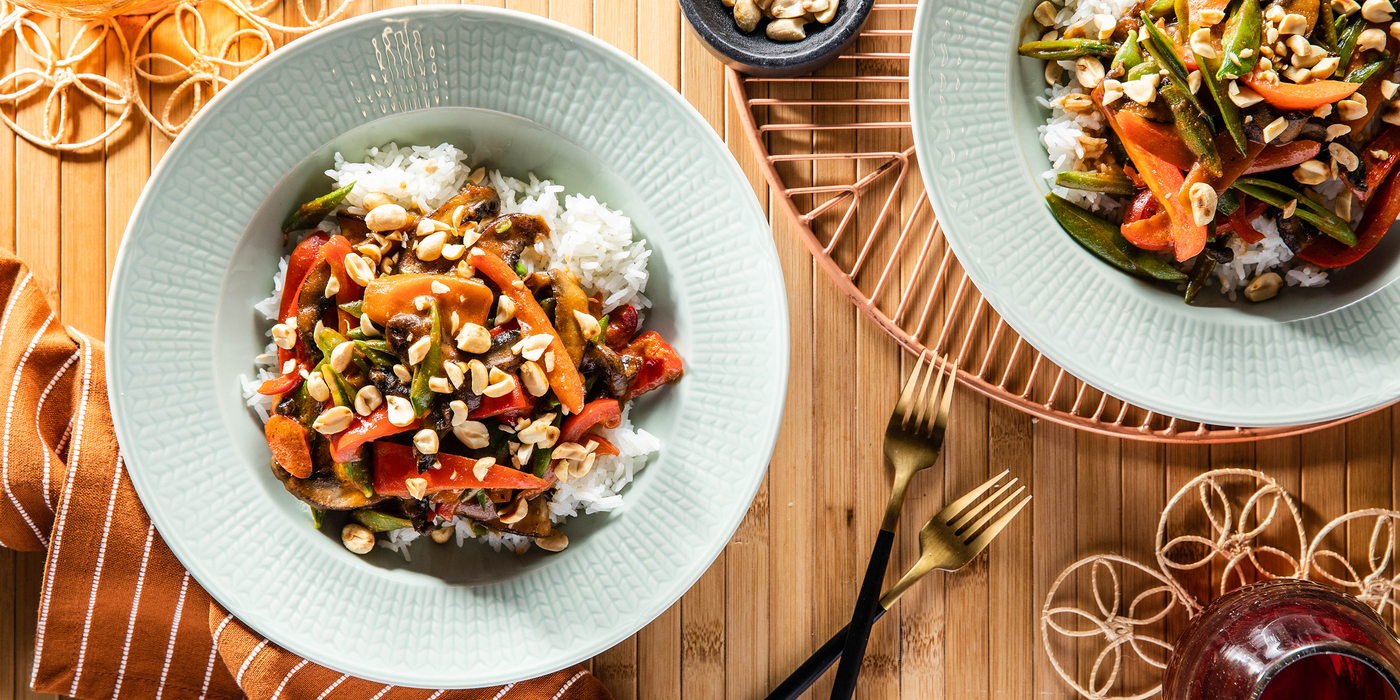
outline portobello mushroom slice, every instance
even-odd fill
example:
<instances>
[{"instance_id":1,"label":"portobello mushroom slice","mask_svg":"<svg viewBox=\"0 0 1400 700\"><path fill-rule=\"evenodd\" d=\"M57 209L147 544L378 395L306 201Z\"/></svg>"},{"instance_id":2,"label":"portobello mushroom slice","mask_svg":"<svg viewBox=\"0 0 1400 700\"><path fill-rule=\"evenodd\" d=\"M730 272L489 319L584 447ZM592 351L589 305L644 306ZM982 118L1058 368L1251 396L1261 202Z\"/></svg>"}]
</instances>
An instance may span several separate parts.
<instances>
[{"instance_id":1,"label":"portobello mushroom slice","mask_svg":"<svg viewBox=\"0 0 1400 700\"><path fill-rule=\"evenodd\" d=\"M1321 235L1317 229L1297 216L1285 218L1280 216L1277 221L1279 235L1287 247L1296 254L1308 246Z\"/></svg>"},{"instance_id":2,"label":"portobello mushroom slice","mask_svg":"<svg viewBox=\"0 0 1400 700\"><path fill-rule=\"evenodd\" d=\"M1306 110L1294 111L1281 111L1265 102L1261 102L1245 111L1244 132L1249 141L1274 145L1289 143L1298 138L1311 116L1311 112ZM1272 139L1264 139L1264 129L1281 117L1285 119L1286 125L1283 131Z\"/></svg>"},{"instance_id":3,"label":"portobello mushroom slice","mask_svg":"<svg viewBox=\"0 0 1400 700\"><path fill-rule=\"evenodd\" d=\"M620 399L625 396L632 379L640 368L641 361L633 356L622 356L610 348L596 344L590 344L579 367L581 373L586 375L599 374L600 378L599 384L609 396Z\"/></svg>"},{"instance_id":4,"label":"portobello mushroom slice","mask_svg":"<svg viewBox=\"0 0 1400 700\"><path fill-rule=\"evenodd\" d=\"M353 246L357 246L368 239L369 230L363 217L339 211L336 216L340 227L340 234L346 238Z\"/></svg>"},{"instance_id":5,"label":"portobello mushroom slice","mask_svg":"<svg viewBox=\"0 0 1400 700\"><path fill-rule=\"evenodd\" d=\"M553 533L553 528L548 516L548 507L546 503L535 501L526 501L530 505L528 514L522 519L514 523L506 524L497 518L483 522L485 526L493 530L526 536L534 538L546 537Z\"/></svg>"},{"instance_id":6,"label":"portobello mushroom slice","mask_svg":"<svg viewBox=\"0 0 1400 700\"><path fill-rule=\"evenodd\" d=\"M589 339L584 337L574 312L589 314L588 297L583 291L573 273L567 268L556 267L549 270L549 275L553 285L553 297L555 301L554 326L574 365L578 366L581 362Z\"/></svg>"},{"instance_id":7,"label":"portobello mushroom slice","mask_svg":"<svg viewBox=\"0 0 1400 700\"><path fill-rule=\"evenodd\" d=\"M270 460L273 473L284 485L287 491L300 500L316 508L324 510L351 510L383 502L387 497L377 493L368 498L360 487L346 478L343 468L338 469L330 455L328 442L322 438L317 438L312 448L312 458L315 466L310 476L304 479L297 478L285 470L274 460Z\"/></svg>"},{"instance_id":8,"label":"portobello mushroom slice","mask_svg":"<svg viewBox=\"0 0 1400 700\"><path fill-rule=\"evenodd\" d=\"M547 236L551 230L540 216L521 214L511 214L482 222L477 229L481 236L475 245L495 254L512 267L518 262L521 252L528 246L533 246L537 240Z\"/></svg>"},{"instance_id":9,"label":"portobello mushroom slice","mask_svg":"<svg viewBox=\"0 0 1400 700\"><path fill-rule=\"evenodd\" d=\"M1367 168L1365 160L1362 156L1362 149L1357 146L1355 140L1349 135L1341 135L1326 146L1325 152L1337 161L1340 172L1353 189L1364 192L1367 188ZM1349 159L1345 153L1337 153L1333 147L1334 143L1337 148L1343 149L1350 154ZM1348 170L1346 166L1351 163L1356 163L1355 170Z\"/></svg>"},{"instance_id":10,"label":"portobello mushroom slice","mask_svg":"<svg viewBox=\"0 0 1400 700\"><path fill-rule=\"evenodd\" d=\"M298 292L297 303L297 330L308 356L308 361L313 366L319 362L322 356L314 337L316 325L324 318L326 311L334 305L334 299L326 299L325 289L332 275L329 263L323 259L309 271Z\"/></svg>"},{"instance_id":11,"label":"portobello mushroom slice","mask_svg":"<svg viewBox=\"0 0 1400 700\"><path fill-rule=\"evenodd\" d=\"M452 225L453 214L459 206L464 209L458 223L475 222L499 216L500 200L497 192L492 187L467 184L455 195L428 216L434 220Z\"/></svg>"}]
</instances>

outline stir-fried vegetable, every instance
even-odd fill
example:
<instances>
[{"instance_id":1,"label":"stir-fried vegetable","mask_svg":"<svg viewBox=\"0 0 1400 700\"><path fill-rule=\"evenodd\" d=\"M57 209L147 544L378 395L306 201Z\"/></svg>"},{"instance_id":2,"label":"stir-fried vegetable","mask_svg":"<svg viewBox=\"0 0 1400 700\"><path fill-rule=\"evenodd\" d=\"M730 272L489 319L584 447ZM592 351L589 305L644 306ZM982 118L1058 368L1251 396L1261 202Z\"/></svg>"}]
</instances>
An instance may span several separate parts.
<instances>
[{"instance_id":1,"label":"stir-fried vegetable","mask_svg":"<svg viewBox=\"0 0 1400 700\"><path fill-rule=\"evenodd\" d=\"M1113 44L1081 38L1028 42L1019 48L1020 55L1041 60L1069 60L1088 55L1103 56L1109 56L1115 54L1116 48Z\"/></svg>"},{"instance_id":2,"label":"stir-fried vegetable","mask_svg":"<svg viewBox=\"0 0 1400 700\"><path fill-rule=\"evenodd\" d=\"M356 183L352 183L301 205L282 225L282 233L288 233L305 228L319 221L334 211L337 207L353 189Z\"/></svg>"},{"instance_id":3,"label":"stir-fried vegetable","mask_svg":"<svg viewBox=\"0 0 1400 700\"><path fill-rule=\"evenodd\" d=\"M1346 246L1356 246L1357 239L1349 224L1320 204L1289 187L1266 179L1249 177L1237 180L1234 186L1242 192L1284 210L1292 208L1295 215L1311 224L1324 233Z\"/></svg>"},{"instance_id":4,"label":"stir-fried vegetable","mask_svg":"<svg viewBox=\"0 0 1400 700\"><path fill-rule=\"evenodd\" d=\"M1142 251L1130 252L1130 248L1117 227L1083 210L1057 195L1051 194L1046 197L1052 213L1072 237L1090 251L1124 271L1135 275L1164 280L1184 279L1185 275L1148 252Z\"/></svg>"},{"instance_id":5,"label":"stir-fried vegetable","mask_svg":"<svg viewBox=\"0 0 1400 700\"><path fill-rule=\"evenodd\" d=\"M1221 80L1231 80L1249 74L1256 66L1260 53L1263 19L1262 10L1257 0L1242 0L1228 19L1222 41L1223 56L1214 76Z\"/></svg>"},{"instance_id":6,"label":"stir-fried vegetable","mask_svg":"<svg viewBox=\"0 0 1400 700\"><path fill-rule=\"evenodd\" d=\"M1136 193L1136 188L1130 179L1126 175L1111 173L1062 172L1057 174L1055 184L1062 187L1087 191L1129 195Z\"/></svg>"}]
</instances>

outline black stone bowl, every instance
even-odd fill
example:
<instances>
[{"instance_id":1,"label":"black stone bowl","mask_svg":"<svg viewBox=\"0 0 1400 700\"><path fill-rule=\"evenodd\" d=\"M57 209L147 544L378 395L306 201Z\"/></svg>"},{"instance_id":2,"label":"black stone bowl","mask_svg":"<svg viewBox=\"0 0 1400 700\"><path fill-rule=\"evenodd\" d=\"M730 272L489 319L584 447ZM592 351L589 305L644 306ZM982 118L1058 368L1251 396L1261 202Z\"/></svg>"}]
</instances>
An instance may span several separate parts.
<instances>
[{"instance_id":1,"label":"black stone bowl","mask_svg":"<svg viewBox=\"0 0 1400 700\"><path fill-rule=\"evenodd\" d=\"M732 9L719 0L678 0L691 27L710 52L727 65L742 73L758 77L789 77L811 73L834 59L855 41L874 4L874 0L841 0L835 17L829 24L811 23L806 25L807 39L793 42L780 42L769 39L766 34L767 19L762 20L752 33L744 33L735 23Z\"/></svg>"}]
</instances>

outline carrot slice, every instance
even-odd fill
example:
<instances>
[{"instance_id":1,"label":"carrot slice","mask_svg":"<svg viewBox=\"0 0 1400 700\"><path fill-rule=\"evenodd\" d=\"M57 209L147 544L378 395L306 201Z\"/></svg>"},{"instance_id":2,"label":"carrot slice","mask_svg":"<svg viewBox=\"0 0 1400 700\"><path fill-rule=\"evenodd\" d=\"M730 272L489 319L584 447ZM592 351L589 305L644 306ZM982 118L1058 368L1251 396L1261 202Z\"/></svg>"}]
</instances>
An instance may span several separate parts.
<instances>
[{"instance_id":1,"label":"carrot slice","mask_svg":"<svg viewBox=\"0 0 1400 700\"><path fill-rule=\"evenodd\" d=\"M471 261L475 268L498 286L502 294L513 301L517 306L516 319L525 335L546 334L552 336L548 351L554 353L553 369L545 371L550 385L561 404L568 412L576 414L583 409L584 391L582 377L569 359L569 355L559 336L538 302L516 273L497 255L479 248L472 248Z\"/></svg>"},{"instance_id":2,"label":"carrot slice","mask_svg":"<svg viewBox=\"0 0 1400 700\"><path fill-rule=\"evenodd\" d=\"M1264 78L1256 71L1238 79L1246 84L1272 106L1285 110L1310 110L1342 100L1357 91L1362 85L1334 80L1325 80L1302 84L1286 83Z\"/></svg>"},{"instance_id":3,"label":"carrot slice","mask_svg":"<svg viewBox=\"0 0 1400 700\"><path fill-rule=\"evenodd\" d=\"M310 476L313 466L306 430L302 424L289 416L273 415L265 424L265 436L274 459L282 468L295 477L304 479Z\"/></svg>"}]
</instances>

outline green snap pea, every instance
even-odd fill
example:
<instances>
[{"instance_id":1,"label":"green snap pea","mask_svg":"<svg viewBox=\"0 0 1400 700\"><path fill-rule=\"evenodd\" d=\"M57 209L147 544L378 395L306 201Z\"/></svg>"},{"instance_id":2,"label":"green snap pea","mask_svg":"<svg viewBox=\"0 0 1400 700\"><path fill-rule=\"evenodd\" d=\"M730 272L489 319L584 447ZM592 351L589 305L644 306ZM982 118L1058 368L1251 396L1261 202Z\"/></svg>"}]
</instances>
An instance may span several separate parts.
<instances>
[{"instance_id":1,"label":"green snap pea","mask_svg":"<svg viewBox=\"0 0 1400 700\"><path fill-rule=\"evenodd\" d=\"M305 228L318 222L333 211L349 193L356 183L352 183L301 205L282 225L282 233L288 233Z\"/></svg>"},{"instance_id":2,"label":"green snap pea","mask_svg":"<svg viewBox=\"0 0 1400 700\"><path fill-rule=\"evenodd\" d=\"M1258 61L1261 41L1263 18L1258 0L1243 0L1227 22L1222 44L1223 56L1216 77L1221 80L1235 79L1252 71ZM1247 56L1241 55L1247 52Z\"/></svg>"},{"instance_id":3,"label":"green snap pea","mask_svg":"<svg viewBox=\"0 0 1400 700\"><path fill-rule=\"evenodd\" d=\"M1383 54L1381 58L1358 67L1350 72L1345 79L1346 82L1356 84L1362 84L1385 68L1390 62L1390 56Z\"/></svg>"},{"instance_id":4,"label":"green snap pea","mask_svg":"<svg viewBox=\"0 0 1400 700\"><path fill-rule=\"evenodd\" d=\"M352 519L374 532L384 532L413 526L409 520L366 508L352 511Z\"/></svg>"},{"instance_id":5,"label":"green snap pea","mask_svg":"<svg viewBox=\"0 0 1400 700\"><path fill-rule=\"evenodd\" d=\"M1240 109L1228 96L1225 86L1217 76L1221 60L1196 56L1201 68L1202 80L1217 105L1221 119L1237 150L1241 154L1247 153L1247 139L1244 131L1242 115Z\"/></svg>"},{"instance_id":6,"label":"green snap pea","mask_svg":"<svg viewBox=\"0 0 1400 700\"><path fill-rule=\"evenodd\" d=\"M1330 2L1320 2L1319 19L1314 33L1322 46L1335 53L1337 49L1337 32L1334 14Z\"/></svg>"},{"instance_id":7,"label":"green snap pea","mask_svg":"<svg viewBox=\"0 0 1400 700\"><path fill-rule=\"evenodd\" d=\"M429 380L442 372L442 357L441 346L442 330L441 317L436 299L430 305L431 326L429 348L425 356L414 370L411 382L409 399L414 408L416 416L421 417L427 414L433 402L434 394L429 385Z\"/></svg>"},{"instance_id":8,"label":"green snap pea","mask_svg":"<svg viewBox=\"0 0 1400 700\"><path fill-rule=\"evenodd\" d=\"M354 301L339 305L340 309L357 318L363 314L363 301L361 300Z\"/></svg>"},{"instance_id":9,"label":"green snap pea","mask_svg":"<svg viewBox=\"0 0 1400 700\"><path fill-rule=\"evenodd\" d=\"M1118 227L1086 211L1063 198L1051 193L1046 198L1052 213L1064 229L1079 243L1106 261L1123 271L1133 275L1164 280L1185 279L1185 275L1164 263L1149 252L1134 249L1122 236Z\"/></svg>"},{"instance_id":10,"label":"green snap pea","mask_svg":"<svg viewBox=\"0 0 1400 700\"><path fill-rule=\"evenodd\" d=\"M1204 109L1194 94L1185 89L1188 83L1185 64L1176 51L1174 42L1154 24L1146 13L1142 13L1142 18L1145 31L1150 40L1143 45L1156 62L1168 71L1168 75L1175 83L1183 88L1181 91L1187 101L1204 115Z\"/></svg>"},{"instance_id":11,"label":"green snap pea","mask_svg":"<svg viewBox=\"0 0 1400 700\"><path fill-rule=\"evenodd\" d=\"M1019 47L1018 52L1021 56L1042 60L1063 60L1076 59L1085 55L1112 56L1118 48L1114 44L1082 38L1027 42Z\"/></svg>"},{"instance_id":12,"label":"green snap pea","mask_svg":"<svg viewBox=\"0 0 1400 700\"><path fill-rule=\"evenodd\" d=\"M1206 285L1217 264L1215 260L1207 255L1199 255L1192 271L1184 296L1185 304L1191 304L1197 295Z\"/></svg>"},{"instance_id":13,"label":"green snap pea","mask_svg":"<svg viewBox=\"0 0 1400 700\"><path fill-rule=\"evenodd\" d=\"M1169 14L1173 14L1175 10L1175 0L1157 0L1148 7L1147 12L1154 17L1161 18Z\"/></svg>"},{"instance_id":14,"label":"green snap pea","mask_svg":"<svg viewBox=\"0 0 1400 700\"><path fill-rule=\"evenodd\" d=\"M1234 187L1242 193L1255 198L1279 209L1285 208L1291 199L1297 202L1294 215L1311 224L1320 231L1347 246L1354 246L1357 240L1354 232L1346 221L1341 219L1321 205L1289 187L1273 181L1260 178L1242 177L1235 182Z\"/></svg>"},{"instance_id":15,"label":"green snap pea","mask_svg":"<svg viewBox=\"0 0 1400 700\"><path fill-rule=\"evenodd\" d=\"M1126 38L1114 56L1108 72L1113 73L1124 74L1142 63L1143 59L1138 40L1137 30L1130 30Z\"/></svg>"},{"instance_id":16,"label":"green snap pea","mask_svg":"<svg viewBox=\"0 0 1400 700\"><path fill-rule=\"evenodd\" d=\"M1212 176L1220 177L1223 173L1222 161L1214 143L1213 133L1203 114L1187 99L1190 95L1186 84L1174 82L1163 82L1158 91L1170 106L1177 131L1189 149Z\"/></svg>"},{"instance_id":17,"label":"green snap pea","mask_svg":"<svg viewBox=\"0 0 1400 700\"><path fill-rule=\"evenodd\" d=\"M339 465L343 470L347 481L360 489L367 498L373 496L374 492L370 483L371 481L366 460L358 458L350 462Z\"/></svg>"},{"instance_id":18,"label":"green snap pea","mask_svg":"<svg viewBox=\"0 0 1400 700\"><path fill-rule=\"evenodd\" d=\"M1241 205L1239 198L1234 189L1228 189L1218 196L1216 209L1217 213L1228 216L1234 213Z\"/></svg>"},{"instance_id":19,"label":"green snap pea","mask_svg":"<svg viewBox=\"0 0 1400 700\"><path fill-rule=\"evenodd\" d=\"M1143 62L1128 71L1127 80L1136 80L1148 75L1160 72L1161 68L1157 61L1148 55Z\"/></svg>"},{"instance_id":20,"label":"green snap pea","mask_svg":"<svg viewBox=\"0 0 1400 700\"><path fill-rule=\"evenodd\" d=\"M356 340L356 348L368 358L374 365L382 367L391 367L399 362L398 357L387 349L387 342L383 341L368 341ZM374 343L383 343L384 348L379 347Z\"/></svg>"},{"instance_id":21,"label":"green snap pea","mask_svg":"<svg viewBox=\"0 0 1400 700\"><path fill-rule=\"evenodd\" d=\"M311 508L312 524L315 529L319 529L322 527L324 520L324 515L325 511L317 508Z\"/></svg>"},{"instance_id":22,"label":"green snap pea","mask_svg":"<svg viewBox=\"0 0 1400 700\"><path fill-rule=\"evenodd\" d=\"M1351 21L1339 35L1338 40L1339 44L1337 50L1339 61L1339 65L1344 67L1349 65L1360 36L1367 23L1358 16L1355 20Z\"/></svg>"},{"instance_id":23,"label":"green snap pea","mask_svg":"<svg viewBox=\"0 0 1400 700\"><path fill-rule=\"evenodd\" d=\"M1123 174L1091 172L1062 172L1057 174L1055 184L1067 188L1088 191L1128 195L1135 194L1136 189L1131 180Z\"/></svg>"}]
</instances>

